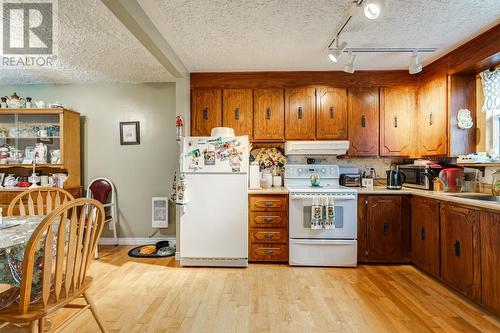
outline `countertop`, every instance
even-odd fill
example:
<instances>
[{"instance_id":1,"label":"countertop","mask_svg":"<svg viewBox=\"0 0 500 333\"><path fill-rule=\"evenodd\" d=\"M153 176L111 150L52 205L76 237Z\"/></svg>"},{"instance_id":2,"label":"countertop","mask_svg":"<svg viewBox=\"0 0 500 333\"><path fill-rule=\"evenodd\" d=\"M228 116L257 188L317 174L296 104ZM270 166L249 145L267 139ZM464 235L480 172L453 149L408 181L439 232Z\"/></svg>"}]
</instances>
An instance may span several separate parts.
<instances>
[{"instance_id":1,"label":"countertop","mask_svg":"<svg viewBox=\"0 0 500 333\"><path fill-rule=\"evenodd\" d=\"M461 196L469 194L481 195L481 193L469 193L465 192L459 193L438 192L404 187L400 190L392 190L388 189L384 186L375 186L372 190L364 188L352 188L357 190L358 194L391 195L411 195L424 197L437 200L466 205L474 207L487 209L491 210L500 211L500 205L499 203L463 198ZM288 194L287 188L283 186L284 187L272 187L268 189L248 189L248 194Z\"/></svg>"},{"instance_id":2,"label":"countertop","mask_svg":"<svg viewBox=\"0 0 500 333\"><path fill-rule=\"evenodd\" d=\"M288 194L288 190L286 187L282 186L283 187L271 187L267 189L262 189L264 188L258 189L250 189L248 190L248 194L273 194L277 195L282 194Z\"/></svg>"},{"instance_id":3,"label":"countertop","mask_svg":"<svg viewBox=\"0 0 500 333\"><path fill-rule=\"evenodd\" d=\"M417 196L454 203L492 210L500 211L500 205L499 203L463 198L460 196L473 194L476 195L482 195L489 196L487 194L468 192L456 193L440 192L403 187L401 190L390 190L382 186L375 186L373 190L361 188L357 188L359 194L373 194L388 195L407 194Z\"/></svg>"}]
</instances>

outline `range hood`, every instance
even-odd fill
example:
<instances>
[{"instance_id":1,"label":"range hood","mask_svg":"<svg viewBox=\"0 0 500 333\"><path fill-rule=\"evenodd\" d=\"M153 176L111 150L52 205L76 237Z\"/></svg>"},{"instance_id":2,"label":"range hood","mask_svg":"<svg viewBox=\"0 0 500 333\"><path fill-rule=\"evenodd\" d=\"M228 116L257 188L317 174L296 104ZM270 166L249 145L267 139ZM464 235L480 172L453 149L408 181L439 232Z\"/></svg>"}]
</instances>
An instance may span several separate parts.
<instances>
[{"instance_id":1,"label":"range hood","mask_svg":"<svg viewBox=\"0 0 500 333\"><path fill-rule=\"evenodd\" d=\"M340 141L334 140L336 141L285 141L285 155L345 155L349 147L349 141Z\"/></svg>"}]
</instances>

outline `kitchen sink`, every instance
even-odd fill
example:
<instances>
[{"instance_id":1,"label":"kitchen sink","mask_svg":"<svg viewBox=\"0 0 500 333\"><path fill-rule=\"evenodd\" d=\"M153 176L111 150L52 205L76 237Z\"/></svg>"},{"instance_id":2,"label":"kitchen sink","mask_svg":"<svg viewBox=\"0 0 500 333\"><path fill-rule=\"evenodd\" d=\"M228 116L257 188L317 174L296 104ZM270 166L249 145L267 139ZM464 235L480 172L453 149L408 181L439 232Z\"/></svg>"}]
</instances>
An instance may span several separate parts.
<instances>
[{"instance_id":1,"label":"kitchen sink","mask_svg":"<svg viewBox=\"0 0 500 333\"><path fill-rule=\"evenodd\" d=\"M457 194L459 195L454 195L454 196L462 198L469 199L484 201L492 202L496 202L500 203L500 196L496 196L480 195L476 194L464 195Z\"/></svg>"}]
</instances>

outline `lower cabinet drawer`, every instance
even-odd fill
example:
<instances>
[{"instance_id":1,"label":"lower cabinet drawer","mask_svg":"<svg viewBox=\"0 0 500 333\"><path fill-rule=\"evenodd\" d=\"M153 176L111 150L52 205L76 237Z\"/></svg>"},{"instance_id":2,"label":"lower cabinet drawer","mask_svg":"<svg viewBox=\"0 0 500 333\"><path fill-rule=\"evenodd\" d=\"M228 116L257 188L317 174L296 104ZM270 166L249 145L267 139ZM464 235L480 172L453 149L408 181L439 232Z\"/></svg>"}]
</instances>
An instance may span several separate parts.
<instances>
[{"instance_id":1,"label":"lower cabinet drawer","mask_svg":"<svg viewBox=\"0 0 500 333\"><path fill-rule=\"evenodd\" d=\"M286 211L287 207L287 200L288 200L287 196L256 196L252 195L250 198L250 211Z\"/></svg>"},{"instance_id":2,"label":"lower cabinet drawer","mask_svg":"<svg viewBox=\"0 0 500 333\"><path fill-rule=\"evenodd\" d=\"M250 260L257 261L288 261L288 246L281 244L252 244L250 247Z\"/></svg>"},{"instance_id":3,"label":"lower cabinet drawer","mask_svg":"<svg viewBox=\"0 0 500 333\"><path fill-rule=\"evenodd\" d=\"M272 227L287 227L287 214L283 212L251 212L250 215L249 227L263 227L267 228Z\"/></svg>"},{"instance_id":4,"label":"lower cabinet drawer","mask_svg":"<svg viewBox=\"0 0 500 333\"><path fill-rule=\"evenodd\" d=\"M271 228L267 229L263 228L250 228L249 234L249 238L251 243L288 243L288 233L286 228Z\"/></svg>"}]
</instances>

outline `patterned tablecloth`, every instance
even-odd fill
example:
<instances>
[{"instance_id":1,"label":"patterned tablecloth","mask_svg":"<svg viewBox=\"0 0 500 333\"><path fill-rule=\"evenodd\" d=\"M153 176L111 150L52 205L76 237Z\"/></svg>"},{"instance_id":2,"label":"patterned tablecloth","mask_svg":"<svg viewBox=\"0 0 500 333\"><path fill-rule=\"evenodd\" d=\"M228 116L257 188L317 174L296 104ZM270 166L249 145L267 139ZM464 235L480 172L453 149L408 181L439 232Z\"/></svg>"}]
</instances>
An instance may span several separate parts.
<instances>
[{"instance_id":1,"label":"patterned tablecloth","mask_svg":"<svg viewBox=\"0 0 500 333\"><path fill-rule=\"evenodd\" d=\"M18 216L16 217L3 217L3 225L10 226L9 228L0 229L0 283L5 284L9 284L18 286L18 283L14 277L11 267L9 267L9 258L11 265L15 262L20 263L24 255L24 251L28 241L34 231L41 221L43 220L44 216L26 216L22 217Z\"/></svg>"}]
</instances>

